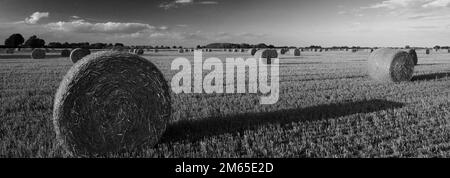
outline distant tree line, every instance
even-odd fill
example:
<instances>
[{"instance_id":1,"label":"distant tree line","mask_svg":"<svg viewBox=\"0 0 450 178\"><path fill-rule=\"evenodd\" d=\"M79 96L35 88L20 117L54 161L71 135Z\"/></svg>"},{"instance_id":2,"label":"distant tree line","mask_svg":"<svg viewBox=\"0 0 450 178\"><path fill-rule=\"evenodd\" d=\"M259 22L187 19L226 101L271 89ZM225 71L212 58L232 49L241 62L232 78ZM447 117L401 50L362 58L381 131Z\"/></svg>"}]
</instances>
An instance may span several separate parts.
<instances>
[{"instance_id":1,"label":"distant tree line","mask_svg":"<svg viewBox=\"0 0 450 178\"><path fill-rule=\"evenodd\" d=\"M35 48L76 48L99 49L108 49L116 47L138 48L153 49L171 49L171 47L162 45L158 46L152 46L148 45L144 46L126 46L121 43L114 43L116 44L108 43L94 43L84 42L76 43L62 42L64 43L58 42L51 42L46 44L45 40L39 38L35 35L31 36L26 41L22 35L17 33L10 36L4 41L4 45L0 45L1 48L20 48ZM172 49L176 49L183 48L182 46L173 46Z\"/></svg>"},{"instance_id":2,"label":"distant tree line","mask_svg":"<svg viewBox=\"0 0 450 178\"><path fill-rule=\"evenodd\" d=\"M205 46L197 46L197 48L207 48L220 49L227 48L225 49L238 48L277 48L273 45L267 45L263 43L258 44L254 45L243 43L239 44L229 43L212 43Z\"/></svg>"},{"instance_id":3,"label":"distant tree line","mask_svg":"<svg viewBox=\"0 0 450 178\"><path fill-rule=\"evenodd\" d=\"M57 42L51 42L46 45L45 40L39 38L35 35L31 36L27 40L20 34L16 33L11 35L4 41L4 45L0 45L0 47L5 48L24 48L76 48L99 49L110 49L116 47L136 48L151 49L182 49L184 46L171 46L173 47L163 45L157 46L144 45L140 46L126 46L121 43L93 43L83 42L79 43ZM293 46L280 46L268 45L264 43L254 44L240 43L242 44L228 43L212 43L204 46L198 45L197 46L198 49L205 48L219 49L244 48L297 48ZM334 46L330 49L367 49L372 47L348 46ZM441 46L437 45L432 48L436 50L443 49L450 49L450 46ZM315 49L318 48L320 49L324 47L316 45L311 45L304 48L311 48ZM408 44L404 47L407 49L411 48Z\"/></svg>"}]
</instances>

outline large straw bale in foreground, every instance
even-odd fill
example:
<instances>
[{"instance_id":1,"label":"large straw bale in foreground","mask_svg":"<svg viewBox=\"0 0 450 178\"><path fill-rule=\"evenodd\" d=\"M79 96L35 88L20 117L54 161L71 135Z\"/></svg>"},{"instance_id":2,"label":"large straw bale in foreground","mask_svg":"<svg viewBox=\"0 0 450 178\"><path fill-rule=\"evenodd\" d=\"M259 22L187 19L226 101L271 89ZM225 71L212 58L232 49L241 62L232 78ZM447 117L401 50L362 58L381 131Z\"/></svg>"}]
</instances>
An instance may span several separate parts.
<instances>
[{"instance_id":1,"label":"large straw bale in foreground","mask_svg":"<svg viewBox=\"0 0 450 178\"><path fill-rule=\"evenodd\" d=\"M76 156L100 156L118 153L128 153L137 151L146 146L152 146L156 144L165 130L171 111L169 88L162 74L155 65L145 59L133 54L114 52L99 52L88 56L82 59L71 68L63 79L55 96L53 112L53 122L58 142L69 155Z\"/></svg>"}]
</instances>

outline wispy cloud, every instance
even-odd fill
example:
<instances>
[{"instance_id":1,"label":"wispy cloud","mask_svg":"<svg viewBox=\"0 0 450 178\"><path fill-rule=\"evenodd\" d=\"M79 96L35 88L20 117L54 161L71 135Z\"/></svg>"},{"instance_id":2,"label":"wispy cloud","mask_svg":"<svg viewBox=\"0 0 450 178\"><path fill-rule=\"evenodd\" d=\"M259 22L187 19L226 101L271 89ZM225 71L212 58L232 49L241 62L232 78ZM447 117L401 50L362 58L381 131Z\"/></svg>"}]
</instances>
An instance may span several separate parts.
<instances>
[{"instance_id":1,"label":"wispy cloud","mask_svg":"<svg viewBox=\"0 0 450 178\"><path fill-rule=\"evenodd\" d=\"M82 20L76 20L68 22L62 21L49 23L44 26L50 29L57 31L69 32L82 33L97 33L120 34L131 34L146 31L150 31L159 29L160 30L164 30L168 28L164 26L157 28L148 24L138 23L124 23L116 22L94 23L89 22Z\"/></svg>"},{"instance_id":2,"label":"wispy cloud","mask_svg":"<svg viewBox=\"0 0 450 178\"><path fill-rule=\"evenodd\" d=\"M200 2L199 3L199 4L212 5L218 4L218 2L216 1L202 1Z\"/></svg>"},{"instance_id":3,"label":"wispy cloud","mask_svg":"<svg viewBox=\"0 0 450 178\"><path fill-rule=\"evenodd\" d=\"M431 1L428 3L423 5L422 7L427 8L434 8L445 7L449 7L450 5L450 0L433 0L435 1Z\"/></svg>"},{"instance_id":4,"label":"wispy cloud","mask_svg":"<svg viewBox=\"0 0 450 178\"><path fill-rule=\"evenodd\" d=\"M40 20L43 18L48 18L49 16L49 12L36 12L34 13L30 16L26 18L25 18L24 22L28 24L35 24Z\"/></svg>"},{"instance_id":5,"label":"wispy cloud","mask_svg":"<svg viewBox=\"0 0 450 178\"><path fill-rule=\"evenodd\" d=\"M174 8L184 7L185 6L197 4L206 5L215 5L219 3L216 1L204 1L194 2L194 0L175 0L173 1L162 3L158 6L166 10Z\"/></svg>"}]
</instances>

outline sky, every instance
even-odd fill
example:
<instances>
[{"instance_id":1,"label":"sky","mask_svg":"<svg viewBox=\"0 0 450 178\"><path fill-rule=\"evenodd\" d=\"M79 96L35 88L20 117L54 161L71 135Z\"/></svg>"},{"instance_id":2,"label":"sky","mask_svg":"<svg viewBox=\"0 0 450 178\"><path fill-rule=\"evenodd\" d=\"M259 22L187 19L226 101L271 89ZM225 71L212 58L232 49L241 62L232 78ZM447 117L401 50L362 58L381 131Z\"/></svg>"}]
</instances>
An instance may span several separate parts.
<instances>
[{"instance_id":1,"label":"sky","mask_svg":"<svg viewBox=\"0 0 450 178\"><path fill-rule=\"evenodd\" d=\"M127 45L160 45L193 47L217 42L248 43L252 44L261 43L271 44L279 46L307 46L311 45L332 46L419 46L450 45L450 0L130 0L126 1L104 0L0 0L0 40L6 39L10 35L14 33L20 33L26 38L32 35L36 35L47 42L82 42L123 43Z\"/></svg>"}]
</instances>

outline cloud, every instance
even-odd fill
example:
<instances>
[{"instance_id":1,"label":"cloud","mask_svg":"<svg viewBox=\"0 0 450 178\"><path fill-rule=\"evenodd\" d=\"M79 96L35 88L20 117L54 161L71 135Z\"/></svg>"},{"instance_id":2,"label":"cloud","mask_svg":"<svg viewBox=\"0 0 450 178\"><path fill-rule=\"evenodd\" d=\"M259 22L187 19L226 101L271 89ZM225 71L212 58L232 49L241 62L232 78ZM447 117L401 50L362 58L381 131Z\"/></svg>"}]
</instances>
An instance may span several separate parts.
<instances>
[{"instance_id":1,"label":"cloud","mask_svg":"<svg viewBox=\"0 0 450 178\"><path fill-rule=\"evenodd\" d=\"M199 4L210 5L214 5L219 3L216 1L201 1L203 2L199 2Z\"/></svg>"},{"instance_id":2,"label":"cloud","mask_svg":"<svg viewBox=\"0 0 450 178\"><path fill-rule=\"evenodd\" d=\"M159 5L159 7L164 9L167 10L173 8L179 8L177 7L188 5L193 3L195 1L191 0L175 0L175 1L163 3Z\"/></svg>"},{"instance_id":3,"label":"cloud","mask_svg":"<svg viewBox=\"0 0 450 178\"><path fill-rule=\"evenodd\" d=\"M429 0L386 0L379 3L374 4L366 8L386 8L391 9L402 8L410 6L412 6L417 3L424 3Z\"/></svg>"},{"instance_id":4,"label":"cloud","mask_svg":"<svg viewBox=\"0 0 450 178\"><path fill-rule=\"evenodd\" d=\"M167 10L169 9L182 7L195 4L208 5L215 5L219 3L216 1L206 1L194 2L194 0L174 0L176 1L167 2L160 4L159 7L164 9Z\"/></svg>"},{"instance_id":5,"label":"cloud","mask_svg":"<svg viewBox=\"0 0 450 178\"><path fill-rule=\"evenodd\" d=\"M432 1L426 4L422 5L422 7L427 8L434 8L445 7L449 7L450 3L450 0L435 0L433 1Z\"/></svg>"},{"instance_id":6,"label":"cloud","mask_svg":"<svg viewBox=\"0 0 450 178\"><path fill-rule=\"evenodd\" d=\"M379 3L374 4L367 7L361 7L364 9L370 9L385 8L393 10L394 9L417 9L430 8L434 8L449 7L450 5L450 0L386 0Z\"/></svg>"},{"instance_id":7,"label":"cloud","mask_svg":"<svg viewBox=\"0 0 450 178\"><path fill-rule=\"evenodd\" d=\"M118 34L131 34L146 31L158 30L155 27L148 24L138 23L125 23L115 22L97 23L93 23L85 21L81 19L82 20L76 20L68 22L61 21L49 23L45 25L49 29L57 31L71 32L80 33L97 33ZM162 27L159 29L163 30L167 29L167 27Z\"/></svg>"},{"instance_id":8,"label":"cloud","mask_svg":"<svg viewBox=\"0 0 450 178\"><path fill-rule=\"evenodd\" d=\"M40 19L44 18L48 18L49 16L49 12L36 12L31 15L31 16L26 18L24 22L28 24L36 24Z\"/></svg>"}]
</instances>

